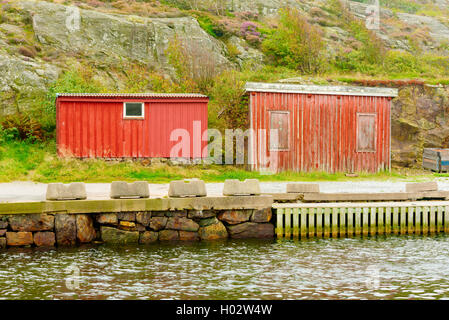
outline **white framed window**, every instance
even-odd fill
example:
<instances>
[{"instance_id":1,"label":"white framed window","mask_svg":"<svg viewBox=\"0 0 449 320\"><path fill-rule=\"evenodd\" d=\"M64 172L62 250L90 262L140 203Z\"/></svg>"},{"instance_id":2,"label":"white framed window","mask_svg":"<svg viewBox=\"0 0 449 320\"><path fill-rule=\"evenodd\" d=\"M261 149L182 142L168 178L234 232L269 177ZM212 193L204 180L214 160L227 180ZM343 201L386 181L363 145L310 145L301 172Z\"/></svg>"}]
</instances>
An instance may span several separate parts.
<instances>
[{"instance_id":1,"label":"white framed window","mask_svg":"<svg viewBox=\"0 0 449 320\"><path fill-rule=\"evenodd\" d=\"M144 114L145 107L145 103L141 102L124 102L123 107L123 118L126 119L144 119L145 115Z\"/></svg>"}]
</instances>

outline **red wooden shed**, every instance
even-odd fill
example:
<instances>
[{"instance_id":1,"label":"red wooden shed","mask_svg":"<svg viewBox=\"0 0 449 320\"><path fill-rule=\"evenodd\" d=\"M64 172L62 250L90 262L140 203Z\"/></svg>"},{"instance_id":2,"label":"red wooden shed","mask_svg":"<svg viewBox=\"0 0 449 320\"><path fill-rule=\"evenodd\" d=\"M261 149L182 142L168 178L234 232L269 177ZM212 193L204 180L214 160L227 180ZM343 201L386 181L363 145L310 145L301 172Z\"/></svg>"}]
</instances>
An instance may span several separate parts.
<instances>
[{"instance_id":1,"label":"red wooden shed","mask_svg":"<svg viewBox=\"0 0 449 320\"><path fill-rule=\"evenodd\" d=\"M391 140L391 99L398 95L398 89L362 87L299 85L284 83L247 83L246 89L250 96L249 118L252 134L249 154L253 170L261 170L271 161L277 171L286 171L307 172L314 171L337 172L377 172L383 170L390 170L391 162L390 156Z\"/></svg>"},{"instance_id":2,"label":"red wooden shed","mask_svg":"<svg viewBox=\"0 0 449 320\"><path fill-rule=\"evenodd\" d=\"M77 94L58 94L56 101L57 127L57 139L58 155L63 156L72 156L82 158L169 158L172 147L181 140L171 141L171 135L175 129L185 129L190 135L190 158L200 158L202 149L207 146L207 141L202 141L201 136L208 126L208 97L198 94L158 94L154 93L132 94Z\"/></svg>"}]
</instances>

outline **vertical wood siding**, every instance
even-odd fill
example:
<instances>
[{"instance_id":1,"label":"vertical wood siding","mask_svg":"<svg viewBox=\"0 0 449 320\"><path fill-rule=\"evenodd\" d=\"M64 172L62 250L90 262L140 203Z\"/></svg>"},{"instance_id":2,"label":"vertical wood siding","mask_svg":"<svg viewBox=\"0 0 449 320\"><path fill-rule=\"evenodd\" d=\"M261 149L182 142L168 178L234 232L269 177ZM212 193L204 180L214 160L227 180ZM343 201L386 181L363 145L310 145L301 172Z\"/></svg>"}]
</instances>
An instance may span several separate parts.
<instances>
[{"instance_id":1,"label":"vertical wood siding","mask_svg":"<svg viewBox=\"0 0 449 320\"><path fill-rule=\"evenodd\" d=\"M289 111L289 149L285 151L275 151L274 155L278 161L278 171L302 171L307 172L314 171L337 172L376 172L390 169L390 111L391 103L389 97L375 97L301 94L289 93L251 92L250 113L252 128L254 132L252 152L254 161L253 169L258 170L263 167L261 159L272 156L270 152L269 143L264 143L257 133L259 129L265 129L268 136L270 129L270 111ZM374 139L375 151L357 152L357 124L358 114L374 115L375 119Z\"/></svg>"},{"instance_id":2,"label":"vertical wood siding","mask_svg":"<svg viewBox=\"0 0 449 320\"><path fill-rule=\"evenodd\" d=\"M201 135L195 137L193 133L193 127L194 121L201 121L201 134L207 129L207 99L154 100L142 99L133 101L140 102L145 102L145 119L123 119L123 102L130 102L134 100L114 100L110 101L102 100L97 101L93 98L76 101L57 101L57 133L58 155L63 156L73 156L81 158L136 158L155 157L168 158L172 147L180 141L170 141L170 133L176 129L186 129L190 135L190 153L192 158L194 157L193 150L195 138L195 144L199 143L202 149L207 146L207 141L201 141Z\"/></svg>"}]
</instances>

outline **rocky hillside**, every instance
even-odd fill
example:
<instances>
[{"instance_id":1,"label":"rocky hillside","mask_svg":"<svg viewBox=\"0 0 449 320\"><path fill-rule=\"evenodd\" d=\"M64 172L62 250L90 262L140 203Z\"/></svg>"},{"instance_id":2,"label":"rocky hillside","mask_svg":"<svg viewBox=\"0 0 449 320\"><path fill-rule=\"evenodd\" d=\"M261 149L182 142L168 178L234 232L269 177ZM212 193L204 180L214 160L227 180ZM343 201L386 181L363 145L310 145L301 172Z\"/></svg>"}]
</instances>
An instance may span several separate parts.
<instances>
[{"instance_id":1,"label":"rocky hillside","mask_svg":"<svg viewBox=\"0 0 449 320\"><path fill-rule=\"evenodd\" d=\"M4 101L0 106L0 113L9 113L26 106L26 102L17 104L17 102L33 96L36 91L43 91L49 83L56 80L58 74L76 64L85 63L95 67L95 76L112 88L119 90L124 89L122 72L116 70L118 65L128 69L130 64L140 64L165 76L175 76L167 57L168 42L176 35L182 43L187 43L193 48L201 48L202 54L219 68L238 68L249 60L263 63L263 53L252 42L251 34L241 34L242 24L252 21L266 28L276 24L275 19L278 10L285 5L300 8L310 21L322 29L331 53L341 46L351 46L355 42L353 34L337 25L337 18L328 10L329 0L302 1L296 0L225 0L217 1L203 0L187 1L183 0L151 1L146 2L143 10L141 4L131 8L123 1L114 2L86 1L73 2L71 6L45 1L15 1L8 0L0 2L0 94ZM396 8L383 7L381 11L381 28L376 31L388 48L405 50L411 52L418 49L445 55L449 54L449 0L438 0L431 6L423 0L403 10L416 11L415 14L400 11ZM365 20L367 12L367 3L343 1L355 16ZM207 24L211 17L222 24L224 31L231 34L225 37L212 36ZM77 13L75 5L80 8ZM78 15L81 21L76 21Z\"/></svg>"},{"instance_id":2,"label":"rocky hillside","mask_svg":"<svg viewBox=\"0 0 449 320\"><path fill-rule=\"evenodd\" d=\"M319 83L350 78L384 78L390 76L371 68L344 69L351 64L345 60L347 56L356 57L370 46L368 42L374 39L391 54L387 56L392 62L389 70L396 72L413 69L407 57L424 56L430 68L419 73L433 84L445 82L440 80L449 70L449 0L401 0L381 1L381 27L372 34L354 28L354 23L343 23L342 9L356 21L366 21L371 0L346 1L330 0L205 0L126 1L120 0L101 1L97 0L75 1L26 1L2 0L0 4L0 116L33 108L38 100L45 96L49 87L66 72L75 69L86 70L88 80L99 84L107 91L147 91L170 90L170 83L179 81L179 71L187 64L196 65L203 74L217 75L224 70L252 70L254 80L264 80L258 70L271 63L264 52L263 41L279 26L278 11L284 7L297 8L309 23L320 30L325 41L326 61L340 61L317 79ZM404 86L395 105L394 116L393 159L404 165L413 165L423 146L449 146L448 115L448 90L421 84L417 87ZM298 81L304 81L304 76L295 70L281 71L278 77L274 71L267 77L271 80L285 76L301 76ZM189 55L190 61L177 61L177 49ZM190 86L180 86L186 91ZM440 74L435 74L436 67Z\"/></svg>"},{"instance_id":3,"label":"rocky hillside","mask_svg":"<svg viewBox=\"0 0 449 320\"><path fill-rule=\"evenodd\" d=\"M72 7L43 1L8 1L2 4L2 14L0 28L0 93L4 100L24 101L27 97L32 98L36 91L43 91L50 82L55 81L60 73L78 64L85 63L91 65L95 70L95 77L113 89L122 90L124 80L118 67L129 68L131 64L142 65L151 70L156 70L164 75L172 75L173 68L168 64L166 52L169 42L175 35L182 40L189 41L190 45L202 48L218 67L234 67L226 57L226 49L222 43L205 32L194 18L187 16L164 18L150 18L131 15L109 14L93 10L79 9L80 22L76 23L77 13ZM9 113L26 106L26 99L24 103L1 103L2 113Z\"/></svg>"}]
</instances>

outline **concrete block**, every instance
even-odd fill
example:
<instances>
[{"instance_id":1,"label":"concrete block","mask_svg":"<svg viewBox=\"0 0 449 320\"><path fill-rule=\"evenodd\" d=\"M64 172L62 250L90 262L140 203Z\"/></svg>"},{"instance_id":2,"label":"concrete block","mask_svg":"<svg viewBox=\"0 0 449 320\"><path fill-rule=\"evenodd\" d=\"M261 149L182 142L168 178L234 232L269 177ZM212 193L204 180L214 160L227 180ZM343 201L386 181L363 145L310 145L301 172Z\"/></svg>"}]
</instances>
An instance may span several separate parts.
<instances>
[{"instance_id":1,"label":"concrete block","mask_svg":"<svg viewBox=\"0 0 449 320\"><path fill-rule=\"evenodd\" d=\"M255 179L247 179L244 181L240 181L236 179L227 179L224 184L223 195L226 196L250 195L260 195L261 193L259 182L259 180Z\"/></svg>"},{"instance_id":2,"label":"concrete block","mask_svg":"<svg viewBox=\"0 0 449 320\"><path fill-rule=\"evenodd\" d=\"M406 186L406 192L411 193L421 192L434 191L438 191L438 186L437 182L427 182L423 183L407 183Z\"/></svg>"},{"instance_id":3,"label":"concrete block","mask_svg":"<svg viewBox=\"0 0 449 320\"><path fill-rule=\"evenodd\" d=\"M171 181L169 187L168 196L171 197L203 197L207 196L206 186L204 181L196 179L192 179L190 180L185 180Z\"/></svg>"},{"instance_id":4,"label":"concrete block","mask_svg":"<svg viewBox=\"0 0 449 320\"><path fill-rule=\"evenodd\" d=\"M87 198L85 184L81 182L76 182L65 185L62 183L50 183L47 188L46 199L49 200L83 200Z\"/></svg>"},{"instance_id":5,"label":"concrete block","mask_svg":"<svg viewBox=\"0 0 449 320\"><path fill-rule=\"evenodd\" d=\"M320 191L319 184L310 184L294 183L290 183L292 184L287 184L287 193L319 193Z\"/></svg>"},{"instance_id":6,"label":"concrete block","mask_svg":"<svg viewBox=\"0 0 449 320\"><path fill-rule=\"evenodd\" d=\"M140 181L131 183L129 183L122 181L113 181L111 185L110 197L113 199L128 198L149 198L150 193L149 192L149 187L148 183L144 181Z\"/></svg>"}]
</instances>

